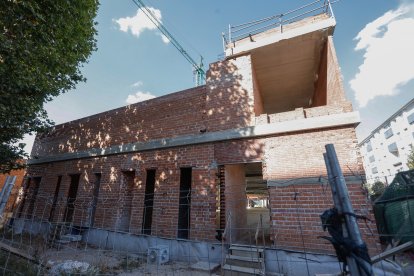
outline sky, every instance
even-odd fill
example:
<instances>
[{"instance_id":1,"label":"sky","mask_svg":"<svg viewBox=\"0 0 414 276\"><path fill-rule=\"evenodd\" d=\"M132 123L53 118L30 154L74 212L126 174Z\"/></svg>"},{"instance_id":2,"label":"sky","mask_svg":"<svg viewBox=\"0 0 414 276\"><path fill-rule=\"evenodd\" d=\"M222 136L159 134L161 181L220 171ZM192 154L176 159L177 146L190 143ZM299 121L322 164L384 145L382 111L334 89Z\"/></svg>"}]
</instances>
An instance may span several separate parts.
<instances>
[{"instance_id":1,"label":"sky","mask_svg":"<svg viewBox=\"0 0 414 276\"><path fill-rule=\"evenodd\" d=\"M75 89L57 97L45 105L50 118L57 124L66 122L109 110L139 101L145 100L193 87L194 81L191 65L139 10L132 0L101 0L97 18L97 42L98 50L91 55L88 63L83 66L82 71L87 81L78 85ZM357 128L358 141L362 141L374 129L407 102L414 97L414 0L341 0L332 5L337 23L334 34L334 42L342 74L347 98L352 101L354 109L360 111L361 123ZM218 60L223 56L221 33L227 30L229 24L235 25L283 13L313 1L309 0L288 1L284 0L217 0L201 1L179 0L142 0L195 60L199 61L202 54L207 69L209 64ZM25 137L26 151L30 153L34 137Z\"/></svg>"}]
</instances>

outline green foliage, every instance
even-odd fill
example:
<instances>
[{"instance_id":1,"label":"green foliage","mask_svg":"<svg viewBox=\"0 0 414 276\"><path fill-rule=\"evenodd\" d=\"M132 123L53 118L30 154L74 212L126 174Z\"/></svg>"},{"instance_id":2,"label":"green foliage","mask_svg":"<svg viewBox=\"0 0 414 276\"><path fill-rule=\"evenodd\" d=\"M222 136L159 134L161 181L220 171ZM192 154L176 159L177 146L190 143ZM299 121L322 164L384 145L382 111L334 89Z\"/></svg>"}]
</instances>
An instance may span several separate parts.
<instances>
[{"instance_id":1,"label":"green foliage","mask_svg":"<svg viewBox=\"0 0 414 276\"><path fill-rule=\"evenodd\" d=\"M16 167L16 159L25 156L22 145L14 146L26 134L41 131L53 125L43 107L44 103L64 92L74 88L77 83L85 80L80 71L80 67L87 61L92 51L96 50L96 32L94 19L98 8L98 0L64 0L60 1L52 0L1 0L0 5L0 172L6 172Z\"/></svg>"},{"instance_id":2,"label":"green foliage","mask_svg":"<svg viewBox=\"0 0 414 276\"><path fill-rule=\"evenodd\" d=\"M376 181L370 188L369 191L371 200L374 201L382 195L385 190L385 185L384 183L380 181Z\"/></svg>"},{"instance_id":3,"label":"green foliage","mask_svg":"<svg viewBox=\"0 0 414 276\"><path fill-rule=\"evenodd\" d=\"M411 149L409 156L408 154L407 165L409 169L414 169L414 146L412 146Z\"/></svg>"}]
</instances>

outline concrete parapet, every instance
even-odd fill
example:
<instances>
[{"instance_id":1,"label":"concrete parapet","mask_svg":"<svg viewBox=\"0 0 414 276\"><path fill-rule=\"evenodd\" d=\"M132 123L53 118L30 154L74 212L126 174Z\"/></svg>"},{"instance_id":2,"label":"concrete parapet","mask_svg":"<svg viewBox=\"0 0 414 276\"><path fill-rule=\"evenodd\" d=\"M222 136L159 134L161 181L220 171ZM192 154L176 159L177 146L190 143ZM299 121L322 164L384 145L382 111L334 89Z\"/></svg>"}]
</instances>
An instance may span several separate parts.
<instances>
[{"instance_id":1,"label":"concrete parapet","mask_svg":"<svg viewBox=\"0 0 414 276\"><path fill-rule=\"evenodd\" d=\"M305 117L303 108L296 108L295 110L291 111L284 112L272 114L269 114L269 122L272 123L287 121L299 119L304 119Z\"/></svg>"}]
</instances>

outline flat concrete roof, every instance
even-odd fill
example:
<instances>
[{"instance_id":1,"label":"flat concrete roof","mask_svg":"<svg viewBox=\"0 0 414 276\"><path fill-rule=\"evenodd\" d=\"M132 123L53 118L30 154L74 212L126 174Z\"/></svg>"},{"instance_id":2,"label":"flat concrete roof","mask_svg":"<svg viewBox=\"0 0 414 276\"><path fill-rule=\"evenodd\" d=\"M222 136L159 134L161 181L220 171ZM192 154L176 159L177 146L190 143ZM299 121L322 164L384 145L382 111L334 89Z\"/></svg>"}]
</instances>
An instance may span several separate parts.
<instances>
[{"instance_id":1,"label":"flat concrete roof","mask_svg":"<svg viewBox=\"0 0 414 276\"><path fill-rule=\"evenodd\" d=\"M311 16L295 22L278 27L256 34L252 35L249 37L232 42L226 45L225 55L227 60L228 59L251 52L255 49L279 42L280 41L300 36L317 31L329 30L330 34L333 34L334 28L336 24L335 18L324 13L315 16Z\"/></svg>"}]
</instances>

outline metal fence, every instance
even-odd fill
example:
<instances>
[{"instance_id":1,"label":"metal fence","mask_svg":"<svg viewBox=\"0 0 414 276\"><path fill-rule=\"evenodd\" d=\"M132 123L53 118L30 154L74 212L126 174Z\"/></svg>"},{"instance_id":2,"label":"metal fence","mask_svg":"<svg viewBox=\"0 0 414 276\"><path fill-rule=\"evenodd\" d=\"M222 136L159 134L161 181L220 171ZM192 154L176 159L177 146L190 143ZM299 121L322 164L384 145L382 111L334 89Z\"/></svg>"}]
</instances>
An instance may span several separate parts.
<instances>
[{"instance_id":1,"label":"metal fence","mask_svg":"<svg viewBox=\"0 0 414 276\"><path fill-rule=\"evenodd\" d=\"M323 14L333 18L334 14L331 5L337 1L323 0L315 1L284 13L274 15L261 19L237 25L229 25L227 32L222 34L225 51L227 45L234 42L274 28L279 28L281 32L284 26L311 16Z\"/></svg>"}]
</instances>

